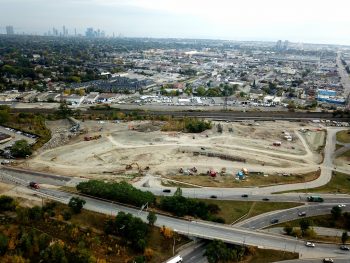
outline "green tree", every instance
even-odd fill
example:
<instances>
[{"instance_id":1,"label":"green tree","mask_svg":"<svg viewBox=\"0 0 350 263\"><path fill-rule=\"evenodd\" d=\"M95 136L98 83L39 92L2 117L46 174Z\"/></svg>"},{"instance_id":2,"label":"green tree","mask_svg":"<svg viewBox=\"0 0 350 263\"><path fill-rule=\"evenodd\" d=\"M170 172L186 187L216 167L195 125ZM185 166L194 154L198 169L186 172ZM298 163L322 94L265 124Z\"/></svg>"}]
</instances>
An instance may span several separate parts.
<instances>
[{"instance_id":1,"label":"green tree","mask_svg":"<svg viewBox=\"0 0 350 263\"><path fill-rule=\"evenodd\" d=\"M303 218L305 219L302 219L299 223L301 231L302 231L302 235L304 235L309 228L311 224L310 220Z\"/></svg>"},{"instance_id":2,"label":"green tree","mask_svg":"<svg viewBox=\"0 0 350 263\"><path fill-rule=\"evenodd\" d=\"M69 202L68 205L72 210L74 213L78 214L82 211L81 210L86 202L86 201L78 197L72 197Z\"/></svg>"},{"instance_id":3,"label":"green tree","mask_svg":"<svg viewBox=\"0 0 350 263\"><path fill-rule=\"evenodd\" d=\"M66 220L66 221L71 219L72 215L70 211L67 210L63 212L63 219Z\"/></svg>"},{"instance_id":4,"label":"green tree","mask_svg":"<svg viewBox=\"0 0 350 263\"><path fill-rule=\"evenodd\" d=\"M3 211L14 211L16 207L16 205L15 201L12 197L6 196L0 196L0 210Z\"/></svg>"},{"instance_id":5,"label":"green tree","mask_svg":"<svg viewBox=\"0 0 350 263\"><path fill-rule=\"evenodd\" d=\"M14 157L21 157L21 158L29 156L32 154L32 150L31 147L26 140L22 139L24 140L19 140L15 142L11 148L11 152Z\"/></svg>"},{"instance_id":6,"label":"green tree","mask_svg":"<svg viewBox=\"0 0 350 263\"><path fill-rule=\"evenodd\" d=\"M9 111L7 110L0 110L0 122L1 124L5 123L9 120L10 116Z\"/></svg>"},{"instance_id":7,"label":"green tree","mask_svg":"<svg viewBox=\"0 0 350 263\"><path fill-rule=\"evenodd\" d=\"M345 244L349 238L348 234L346 231L342 233L342 235L341 240L343 244Z\"/></svg>"},{"instance_id":8,"label":"green tree","mask_svg":"<svg viewBox=\"0 0 350 263\"><path fill-rule=\"evenodd\" d=\"M8 239L4 234L0 233L0 255L4 255L6 253L8 245Z\"/></svg>"},{"instance_id":9,"label":"green tree","mask_svg":"<svg viewBox=\"0 0 350 263\"><path fill-rule=\"evenodd\" d=\"M48 263L68 263L68 260L65 253L64 246L57 242L52 245L47 247L41 254L41 262Z\"/></svg>"},{"instance_id":10,"label":"green tree","mask_svg":"<svg viewBox=\"0 0 350 263\"><path fill-rule=\"evenodd\" d=\"M72 111L68 106L68 105L66 101L62 101L64 102L61 102L59 107L56 113L56 115L60 117L61 118L66 118L70 116L71 114L72 116Z\"/></svg>"},{"instance_id":11,"label":"green tree","mask_svg":"<svg viewBox=\"0 0 350 263\"><path fill-rule=\"evenodd\" d=\"M29 218L31 220L33 220L38 221L42 219L43 213L42 209L38 206L33 206L35 207L30 208L28 212Z\"/></svg>"},{"instance_id":12,"label":"green tree","mask_svg":"<svg viewBox=\"0 0 350 263\"><path fill-rule=\"evenodd\" d=\"M332 207L331 212L332 215L335 220L337 220L341 217L342 211L343 210L339 207L337 206L333 206L335 207Z\"/></svg>"},{"instance_id":13,"label":"green tree","mask_svg":"<svg viewBox=\"0 0 350 263\"><path fill-rule=\"evenodd\" d=\"M201 86L197 88L196 91L198 96L205 96L206 92L206 89L202 86Z\"/></svg>"},{"instance_id":14,"label":"green tree","mask_svg":"<svg viewBox=\"0 0 350 263\"><path fill-rule=\"evenodd\" d=\"M236 258L236 253L232 252L234 251L230 249L226 246L226 244L221 241L217 240L211 242L207 247L204 255L207 257L209 263L227 262Z\"/></svg>"},{"instance_id":15,"label":"green tree","mask_svg":"<svg viewBox=\"0 0 350 263\"><path fill-rule=\"evenodd\" d=\"M179 187L178 187L175 192L174 195L175 196L182 196L182 189Z\"/></svg>"},{"instance_id":16,"label":"green tree","mask_svg":"<svg viewBox=\"0 0 350 263\"><path fill-rule=\"evenodd\" d=\"M153 226L157 219L156 213L152 211L150 211L147 217L147 218L149 225Z\"/></svg>"},{"instance_id":17,"label":"green tree","mask_svg":"<svg viewBox=\"0 0 350 263\"><path fill-rule=\"evenodd\" d=\"M293 231L293 227L289 224L286 224L286 225L283 229L287 235L291 235Z\"/></svg>"}]
</instances>

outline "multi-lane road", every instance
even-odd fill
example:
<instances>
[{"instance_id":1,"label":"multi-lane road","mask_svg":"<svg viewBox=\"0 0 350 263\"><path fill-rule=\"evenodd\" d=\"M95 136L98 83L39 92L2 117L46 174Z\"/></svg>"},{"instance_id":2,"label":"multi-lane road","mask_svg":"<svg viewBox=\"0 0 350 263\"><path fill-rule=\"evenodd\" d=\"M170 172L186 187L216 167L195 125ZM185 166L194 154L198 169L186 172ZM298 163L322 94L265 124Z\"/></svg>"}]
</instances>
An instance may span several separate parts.
<instances>
[{"instance_id":1,"label":"multi-lane road","mask_svg":"<svg viewBox=\"0 0 350 263\"><path fill-rule=\"evenodd\" d=\"M302 258L323 257L345 257L350 261L350 253L346 252L340 251L337 245L321 244L317 244L315 248L309 248L304 245L304 241L299 240L289 237L258 231L258 229L268 226L272 218L278 218L281 222L291 220L297 218L297 212L301 210L306 212L307 216L328 213L335 204L343 203L347 204L346 209L350 206L350 197L346 195L321 195L325 198L325 203L320 205L308 205L288 210L271 212L248 220L238 225L230 226L200 221L189 221L177 218L162 215L158 215L157 226L168 226L180 233L196 237L207 239L219 239L230 243L243 244L278 250L294 252L298 252ZM260 200L263 198L268 198L272 201L287 202L306 202L306 195L295 193L293 194L273 195L272 192L286 191L316 187L326 184L331 179L333 167L333 154L335 147L335 133L341 129L333 128L328 128L327 142L325 147L323 163L320 165L321 173L320 177L315 181L299 184L281 185L269 187L255 188L224 188L220 189L216 188L183 188L183 195L191 197L204 198L209 198L210 195L216 195L218 199L243 200ZM17 185L19 188L27 186L29 181L39 181L44 184L61 186L64 185L74 185L83 179L25 171L15 171L4 168L0 170L0 180ZM85 208L94 211L106 214L114 215L120 211L127 212L139 217L146 221L147 213L134 208L127 207L110 202L95 199L95 198L83 197L86 201ZM33 194L65 203L67 203L74 194L43 187L41 190L30 190ZM157 194L163 194L163 187L146 188L139 186L145 190L151 191ZM242 199L241 194L249 194L248 198Z\"/></svg>"}]
</instances>

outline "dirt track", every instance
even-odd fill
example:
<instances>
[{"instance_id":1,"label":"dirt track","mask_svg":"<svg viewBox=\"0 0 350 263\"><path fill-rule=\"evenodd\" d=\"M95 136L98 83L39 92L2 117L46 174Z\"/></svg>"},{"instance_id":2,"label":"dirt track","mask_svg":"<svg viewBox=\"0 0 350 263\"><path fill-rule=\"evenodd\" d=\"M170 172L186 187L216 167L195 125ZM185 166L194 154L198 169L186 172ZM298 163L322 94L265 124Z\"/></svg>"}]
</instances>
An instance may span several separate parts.
<instances>
[{"instance_id":1,"label":"dirt track","mask_svg":"<svg viewBox=\"0 0 350 263\"><path fill-rule=\"evenodd\" d=\"M321 157L307 149L307 144L297 132L301 125L312 130L317 128L304 124L279 121L275 122L261 122L259 126L254 124L228 123L223 123L223 134L217 132L215 122L212 129L199 134L188 134L172 132L160 132L161 123L142 122L118 123L87 121L82 123L82 128L92 135L101 134L101 139L89 141L84 141L82 135L66 145L44 151L26 162L23 166L37 170L72 176L82 176L90 178L112 178L116 175L125 173L125 165L137 162L141 168L150 167L149 174L168 175L176 174L179 168L187 169L196 165L199 172L205 173L208 169L220 170L225 167L228 173L235 173L239 169L246 167L252 171L263 171L267 173L287 172L309 172L317 169ZM245 163L201 155L194 156L194 152L222 154L235 158L246 159ZM289 132L294 138L291 143L283 139L283 131ZM276 141L281 141L283 146L277 147L271 145ZM134 169L127 173L134 173L138 171Z\"/></svg>"}]
</instances>

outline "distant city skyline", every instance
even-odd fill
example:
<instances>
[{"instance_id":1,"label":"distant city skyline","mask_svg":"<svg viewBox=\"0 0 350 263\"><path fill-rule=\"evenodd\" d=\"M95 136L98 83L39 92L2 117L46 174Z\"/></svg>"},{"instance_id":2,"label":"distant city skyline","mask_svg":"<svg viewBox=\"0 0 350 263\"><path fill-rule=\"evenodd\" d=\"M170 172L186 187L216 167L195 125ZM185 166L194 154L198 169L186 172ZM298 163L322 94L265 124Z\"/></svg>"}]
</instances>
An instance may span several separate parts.
<instances>
[{"instance_id":1,"label":"distant city skyline","mask_svg":"<svg viewBox=\"0 0 350 263\"><path fill-rule=\"evenodd\" d=\"M310 0L306 1L298 0L288 2L275 0L260 1L256 0L237 1L221 0L211 1L201 0L61 0L0 0L0 34L6 34L6 26L12 25L16 34L34 34L43 35L53 28L57 29L65 35L85 35L87 28L100 29L110 36L121 34L126 37L196 38L237 40L276 41L280 39L287 39L293 42L340 44L350 45L350 18L347 14L350 4L344 0L325 1L321 0Z\"/></svg>"}]
</instances>

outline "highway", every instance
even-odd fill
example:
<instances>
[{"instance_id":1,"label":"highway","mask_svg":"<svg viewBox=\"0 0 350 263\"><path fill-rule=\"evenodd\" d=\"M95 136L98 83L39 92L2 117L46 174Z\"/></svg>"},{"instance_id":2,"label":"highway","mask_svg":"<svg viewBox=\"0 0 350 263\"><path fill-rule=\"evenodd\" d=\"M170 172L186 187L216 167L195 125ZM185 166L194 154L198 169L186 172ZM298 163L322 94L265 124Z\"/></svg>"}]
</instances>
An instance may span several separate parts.
<instances>
[{"instance_id":1,"label":"highway","mask_svg":"<svg viewBox=\"0 0 350 263\"><path fill-rule=\"evenodd\" d=\"M350 77L341 61L341 52L338 52L337 59L338 73L341 79L341 83L342 83L344 89L344 93L343 94L346 99L350 94ZM348 103L350 103L349 101Z\"/></svg>"},{"instance_id":2,"label":"highway","mask_svg":"<svg viewBox=\"0 0 350 263\"><path fill-rule=\"evenodd\" d=\"M243 228L208 222L198 221L190 221L157 214L156 226L160 227L164 225L172 228L176 232L182 234L211 240L216 239L222 240L229 243L250 245L262 248L273 249L300 253L301 257L332 256L346 255L350 258L350 254L345 254L340 251L336 245L329 245L317 244L315 248L309 248L304 245L304 241L297 240L293 238L267 233L260 232ZM83 197L86 202L84 208L88 210L110 215L116 215L120 210L133 215L139 217L146 222L147 220L147 212L95 199L86 197ZM31 190L35 195L54 200L67 204L69 200L74 194L51 189L41 189L37 190ZM22 186L20 181L17 181L19 189L24 186L24 181ZM3 175L2 179L5 180Z\"/></svg>"},{"instance_id":3,"label":"highway","mask_svg":"<svg viewBox=\"0 0 350 263\"><path fill-rule=\"evenodd\" d=\"M297 240L290 237L282 236L239 227L200 221L190 221L158 214L156 225L160 227L164 225L170 227L175 231L182 234L211 240L218 239L229 243L244 244L264 248L280 250L300 253L301 257L337 256L341 255L350 257L350 253L345 254L335 245L329 245L317 244L315 248L309 248L304 245L304 241ZM145 221L148 213L144 211L115 204L111 202L107 202L87 197L83 197L86 201L84 208L93 211L110 215L115 215L120 211L127 212L139 217ZM51 189L44 188L37 190L31 190L35 195L54 200L67 204L69 200L74 194ZM27 181L11 177L7 175L2 175L1 180L16 184L19 188L27 186Z\"/></svg>"},{"instance_id":4,"label":"highway","mask_svg":"<svg viewBox=\"0 0 350 263\"><path fill-rule=\"evenodd\" d=\"M262 229L273 225L271 222L272 219L278 219L280 223L286 222L298 219L300 219L299 212L304 212L307 214L302 217L309 217L313 216L330 214L331 209L338 204L320 204L316 205L306 205L289 209L283 210L274 211L267 213L262 214L242 221L234 225L237 226L252 229ZM342 208L342 212L350 212L350 202L349 198L347 203L343 203L347 206Z\"/></svg>"},{"instance_id":5,"label":"highway","mask_svg":"<svg viewBox=\"0 0 350 263\"><path fill-rule=\"evenodd\" d=\"M340 251L337 245L316 244L316 248L309 248L304 245L304 241L285 236L262 232L258 230L269 225L272 217L278 217L282 222L297 218L298 209L306 209L307 215L328 213L334 204L347 203L347 211L350 206L350 197L346 195L323 195L325 204L308 204L302 207L289 210L271 212L248 220L238 225L231 226L201 221L190 221L158 214L156 225L170 227L179 233L205 239L219 239L229 243L243 244L265 248L299 253L301 258L345 257L350 261L350 253ZM271 201L286 202L306 202L306 194L294 193L278 195L271 194L276 192L317 187L326 184L331 179L333 167L333 155L335 148L335 133L343 128L327 128L327 137L323 162L320 166L321 170L321 176L312 182L256 188L183 188L183 195L198 198L207 198L211 195L217 195L217 199L242 200L252 200L257 201L267 197ZM17 185L19 189L26 187L31 180L38 181L42 184L61 186L66 185L72 186L85 179L67 177L42 173L23 171L14 171L3 167L0 171L0 180ZM85 209L110 215L115 215L120 211L130 213L146 221L147 212L92 198L84 197L86 201ZM39 190L31 190L33 194L64 203L67 203L74 194L44 187ZM152 188L139 186L145 190L149 190L157 194L163 194L163 187L151 184ZM248 198L242 198L240 194L249 194Z\"/></svg>"}]
</instances>

